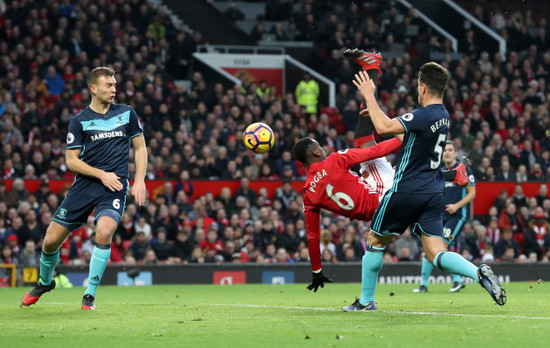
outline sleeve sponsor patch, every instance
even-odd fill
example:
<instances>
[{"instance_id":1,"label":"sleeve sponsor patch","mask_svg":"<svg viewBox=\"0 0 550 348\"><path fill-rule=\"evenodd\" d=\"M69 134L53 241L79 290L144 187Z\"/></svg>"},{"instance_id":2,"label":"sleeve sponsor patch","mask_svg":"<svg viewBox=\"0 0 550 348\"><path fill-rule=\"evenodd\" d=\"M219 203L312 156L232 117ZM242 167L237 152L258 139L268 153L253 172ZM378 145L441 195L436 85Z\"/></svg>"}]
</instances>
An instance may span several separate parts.
<instances>
[{"instance_id":1,"label":"sleeve sponsor patch","mask_svg":"<svg viewBox=\"0 0 550 348\"><path fill-rule=\"evenodd\" d=\"M414 116L412 113L408 113L401 116L401 118L405 121L409 121L413 120Z\"/></svg>"}]
</instances>

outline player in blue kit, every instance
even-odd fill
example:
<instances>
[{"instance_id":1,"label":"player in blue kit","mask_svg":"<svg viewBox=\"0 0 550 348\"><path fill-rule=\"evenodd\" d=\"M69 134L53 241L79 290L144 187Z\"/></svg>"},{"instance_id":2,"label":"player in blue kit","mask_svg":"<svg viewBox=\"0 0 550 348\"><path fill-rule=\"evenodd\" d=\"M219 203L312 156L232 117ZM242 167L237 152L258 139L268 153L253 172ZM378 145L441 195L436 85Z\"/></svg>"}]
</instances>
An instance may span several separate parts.
<instances>
[{"instance_id":1,"label":"player in blue kit","mask_svg":"<svg viewBox=\"0 0 550 348\"><path fill-rule=\"evenodd\" d=\"M55 213L44 240L40 262L40 281L22 298L21 305L28 306L37 302L41 295L55 288L55 282L52 277L54 269L59 259L59 248L73 230L85 224L90 213L95 209L96 241L89 268L89 284L82 299L82 310L95 310L95 293L110 257L112 236L121 220L125 208L129 185L128 179L129 171L128 167L130 142L134 145L136 166L134 182L132 192L138 205L143 205L145 201L146 189L144 181L147 164L147 152L143 132L136 113L130 106L113 104L116 91L116 82L113 69L106 67L97 67L89 73L87 81L92 97L90 105L71 119L67 137L66 163L70 170L77 173L75 180L63 201Z\"/></svg>"},{"instance_id":2,"label":"player in blue kit","mask_svg":"<svg viewBox=\"0 0 550 348\"><path fill-rule=\"evenodd\" d=\"M446 141L450 117L443 104L443 97L448 78L448 71L437 63L431 62L422 65L417 79L418 101L421 107L394 119L388 118L379 107L375 95L376 86L366 73L362 71L355 75L354 83L367 103L370 116L378 133L382 135L393 135L404 134L404 140L399 152L393 184L381 201L373 218L367 244L367 250L362 261L362 295L352 304L341 309L345 311L366 310L377 310L374 297L378 274L381 269L383 252L386 246L393 238L402 234L408 226L412 226L412 232L420 237L427 260L435 266L443 270L469 277L479 282L489 293L498 305L505 305L506 295L504 288L489 266L483 264L478 268L457 253L445 251L442 222L444 177L440 170L443 166L442 157Z\"/></svg>"},{"instance_id":3,"label":"player in blue kit","mask_svg":"<svg viewBox=\"0 0 550 348\"><path fill-rule=\"evenodd\" d=\"M468 183L466 187L462 187L451 182L446 182L443 194L443 198L445 210L443 214L443 233L445 249L448 250L448 246L454 243L458 234L460 233L467 216L467 206L476 196L475 180L472 172L468 169ZM443 155L443 161L446 169L454 169L460 164L456 159L457 155L457 151L455 143L451 141L447 141ZM420 287L414 290L415 293L427 292L428 288L429 278L434 266L423 256L421 273L422 279ZM461 276L457 274L452 274L453 280L453 285L449 292L457 292L464 288L464 283Z\"/></svg>"}]
</instances>

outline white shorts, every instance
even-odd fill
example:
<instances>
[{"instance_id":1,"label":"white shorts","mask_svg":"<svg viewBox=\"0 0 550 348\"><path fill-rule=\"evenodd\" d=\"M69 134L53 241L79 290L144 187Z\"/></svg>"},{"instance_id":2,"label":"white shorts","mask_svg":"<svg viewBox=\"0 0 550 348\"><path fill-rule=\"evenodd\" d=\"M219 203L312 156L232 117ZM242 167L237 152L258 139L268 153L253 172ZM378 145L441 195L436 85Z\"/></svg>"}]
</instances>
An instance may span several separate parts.
<instances>
[{"instance_id":1,"label":"white shorts","mask_svg":"<svg viewBox=\"0 0 550 348\"><path fill-rule=\"evenodd\" d=\"M395 172L391 165L386 159L385 157L373 159L373 160L361 163L360 173L362 177L372 189L375 192L379 195L379 202L386 192L392 187Z\"/></svg>"}]
</instances>

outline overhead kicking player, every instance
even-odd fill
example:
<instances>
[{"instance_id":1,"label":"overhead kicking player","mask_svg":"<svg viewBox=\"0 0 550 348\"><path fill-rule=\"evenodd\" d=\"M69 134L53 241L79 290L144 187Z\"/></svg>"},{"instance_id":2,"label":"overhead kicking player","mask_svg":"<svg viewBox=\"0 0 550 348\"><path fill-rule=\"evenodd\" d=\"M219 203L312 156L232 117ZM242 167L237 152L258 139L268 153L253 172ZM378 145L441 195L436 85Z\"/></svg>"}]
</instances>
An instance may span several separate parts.
<instances>
[{"instance_id":1,"label":"overhead kicking player","mask_svg":"<svg viewBox=\"0 0 550 348\"><path fill-rule=\"evenodd\" d=\"M40 263L40 280L24 297L21 302L21 306L29 306L37 302L43 294L55 288L55 281L52 276L55 267L59 259L59 248L73 230L85 224L89 215L95 208L96 242L89 268L89 283L82 300L82 310L95 310L95 293L110 257L111 247L111 240L124 212L129 185L128 179L129 173L128 163L129 159L130 139L134 147L136 166L134 182L132 192L138 205L144 205L146 190L144 181L147 164L147 152L143 132L136 113L130 106L113 104L116 91L115 71L107 67L97 67L89 73L87 81L92 97L90 105L70 120L67 141L66 163L70 170L77 173L75 180L48 227L42 248Z\"/></svg>"},{"instance_id":2,"label":"overhead kicking player","mask_svg":"<svg viewBox=\"0 0 550 348\"><path fill-rule=\"evenodd\" d=\"M445 187L443 192L443 196L445 211L443 214L443 234L445 250L448 250L448 246L452 244L456 241L457 235L461 232L463 224L467 216L467 206L476 196L475 180L472 172L468 171L468 185L465 187L448 182L445 183ZM456 144L452 141L447 141L443 155L443 160L444 164L447 169L455 169L458 165ZM424 256L422 262L421 274L422 278L420 287L412 291L418 293L427 292L428 288L429 278L434 267ZM453 281L453 285L449 292L458 292L465 286L462 277L457 274L452 274Z\"/></svg>"},{"instance_id":3,"label":"overhead kicking player","mask_svg":"<svg viewBox=\"0 0 550 348\"><path fill-rule=\"evenodd\" d=\"M505 305L506 295L504 288L489 266L483 264L478 268L458 254L446 251L444 246L442 221L444 178L440 171L443 165L441 159L446 140L450 116L443 104L443 95L448 79L448 71L437 63L431 62L421 66L418 78L418 102L422 107L395 119L389 119L378 106L375 96L376 85L366 72L357 73L354 82L367 103L370 116L378 133L382 135L404 135L403 145L400 149L396 165L397 169L392 187L385 194L373 218L362 269L362 295L352 304L341 309L345 311L366 310L376 310L374 295L379 272L382 266L382 254L387 244L395 237L402 234L408 226L413 226L413 233L420 237L427 260L440 269L471 278L478 282L486 289L498 305Z\"/></svg>"},{"instance_id":4,"label":"overhead kicking player","mask_svg":"<svg viewBox=\"0 0 550 348\"><path fill-rule=\"evenodd\" d=\"M339 151L328 156L318 142L310 138L303 138L294 145L293 151L296 159L305 165L307 169L307 178L303 190L304 211L305 215L310 260L313 273L313 280L307 289L316 291L320 287L324 287L325 282L332 281L322 273L320 246L320 209L325 209L351 219L366 221L371 220L382 196L392 186L394 171L390 164L384 157L401 147L401 140L396 138L376 144L373 137L374 127L371 118L364 116L359 116L359 121L355 133L355 144L358 148ZM465 166L448 172L449 180L456 180L465 185L467 181ZM372 56L379 56L365 67L369 74L375 78L378 72L381 59L379 55L368 54ZM355 164L361 164L361 177L349 171Z\"/></svg>"}]
</instances>

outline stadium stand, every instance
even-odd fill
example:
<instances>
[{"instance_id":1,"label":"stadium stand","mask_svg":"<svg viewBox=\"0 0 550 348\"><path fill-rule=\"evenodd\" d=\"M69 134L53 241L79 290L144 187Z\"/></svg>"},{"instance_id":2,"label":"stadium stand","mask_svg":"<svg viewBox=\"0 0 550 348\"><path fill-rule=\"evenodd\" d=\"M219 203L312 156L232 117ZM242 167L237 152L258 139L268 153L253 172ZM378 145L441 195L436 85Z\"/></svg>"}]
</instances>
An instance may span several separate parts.
<instances>
[{"instance_id":1,"label":"stadium stand","mask_svg":"<svg viewBox=\"0 0 550 348\"><path fill-rule=\"evenodd\" d=\"M252 190L248 181L278 179L289 165L294 179L303 178L305 169L289 157L293 143L302 136L312 136L330 152L351 146L360 101L350 80L359 67L341 58L343 49L356 47L401 52L397 58L385 58L378 87L384 111L393 117L415 108L416 71L432 52L442 53L441 63L452 73L444 102L452 117L450 136L458 146L460 155L470 156L478 182L508 181L519 184L511 195L505 190L486 211L470 220L456 249L474 260L547 261L550 255L550 199L546 182L550 181L550 91L550 41L546 19L534 20L534 12L505 14L471 9L508 40L507 56L486 52L474 36L469 50L453 56L448 42L435 35L409 12L401 12L389 2L329 2L269 0L262 4L241 2L230 12L230 2L213 4L241 28L264 23L264 34L259 29L248 31L254 39L308 40L314 42L312 52L317 58L317 70L337 83L337 106L332 117L341 117L344 127L337 128L329 115L307 115L289 95L280 97L273 93L259 99L255 84L225 88L221 83L206 84L191 55L203 41L201 34L183 23L175 26L165 7L138 0L68 2L67 1L4 1L0 18L0 138L2 144L0 194L0 263L17 263L29 239L40 245L51 216L69 187L52 194L48 181L75 177L65 166L65 138L70 117L85 108L90 99L85 79L92 66L107 65L115 68L118 85L117 102L132 105L144 125L149 154L148 180L168 180L154 192L143 210L130 200L113 245L112 263L290 262L303 260L307 246L301 196L293 187L282 185L273 196L266 189ZM364 253L366 224L323 213L322 224L328 262L355 261ZM246 151L238 140L247 123L268 120L277 137L274 150L259 156ZM93 237L93 221L73 233L62 249L63 264L88 264ZM218 194L194 195L194 180L225 180L230 184ZM388 262L406 258L393 242L384 258ZM523 184L535 182L539 193L531 197L522 192ZM23 180L40 180L40 189L29 194ZM520 254L509 255L514 243L503 237L510 228ZM188 79L190 88L175 81ZM419 260L417 251L410 258Z\"/></svg>"}]
</instances>

